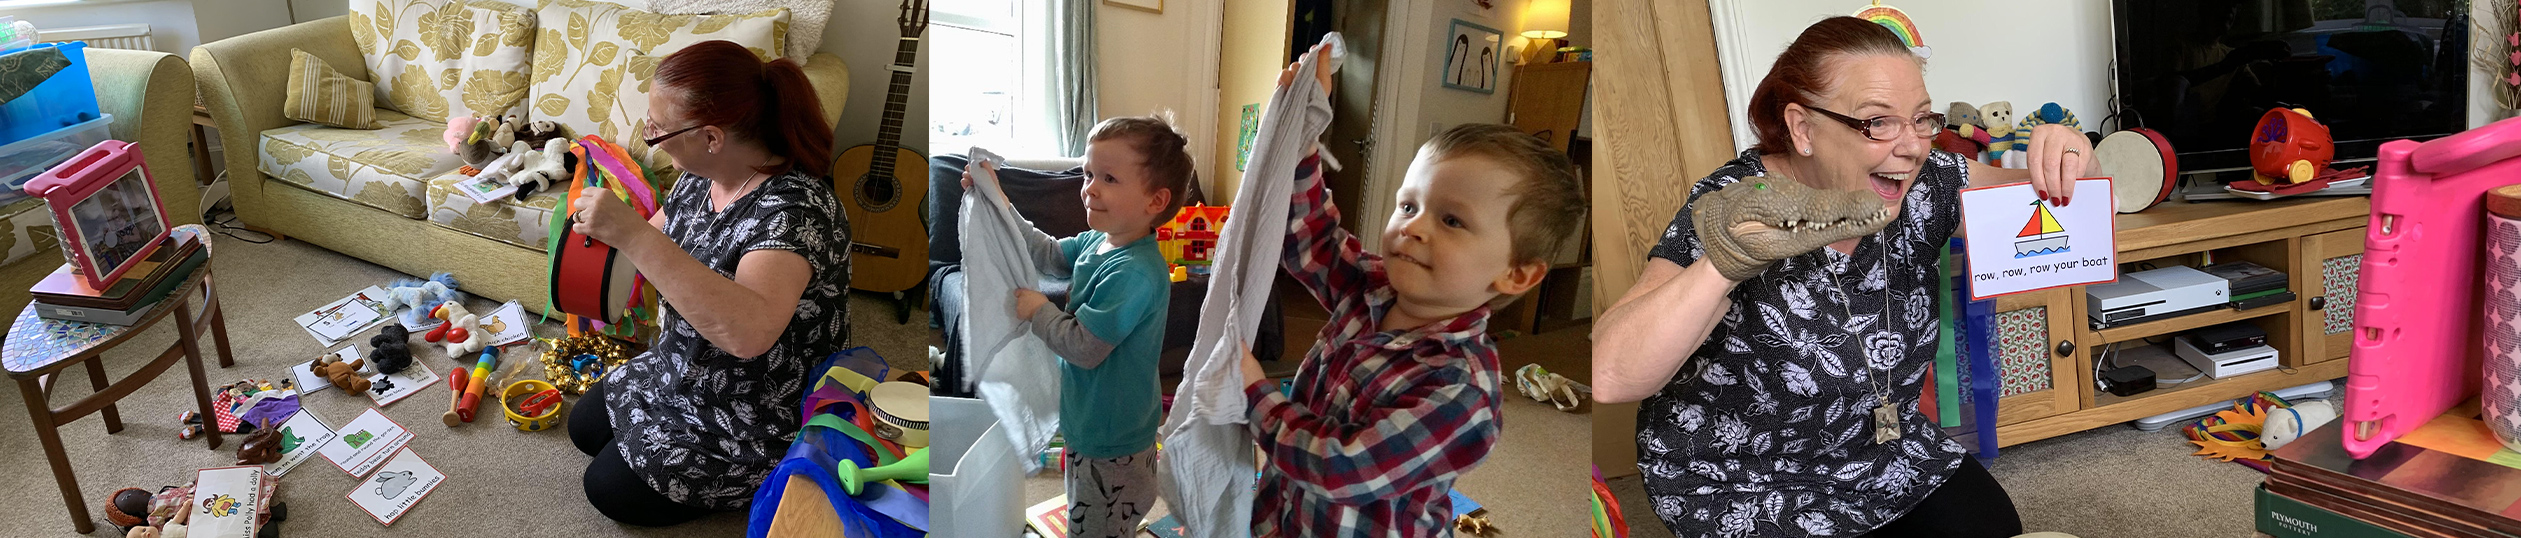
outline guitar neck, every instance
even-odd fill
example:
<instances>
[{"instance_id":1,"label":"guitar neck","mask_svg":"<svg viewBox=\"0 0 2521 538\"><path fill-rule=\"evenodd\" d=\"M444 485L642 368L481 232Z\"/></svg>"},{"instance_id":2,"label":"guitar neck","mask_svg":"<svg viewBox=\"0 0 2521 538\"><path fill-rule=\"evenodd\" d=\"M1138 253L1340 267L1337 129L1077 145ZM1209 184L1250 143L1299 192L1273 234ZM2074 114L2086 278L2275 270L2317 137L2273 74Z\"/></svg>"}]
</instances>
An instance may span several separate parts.
<instances>
[{"instance_id":1,"label":"guitar neck","mask_svg":"<svg viewBox=\"0 0 2521 538\"><path fill-rule=\"evenodd\" d=\"M914 62L920 39L916 36L901 37L896 56L896 63L888 67L892 72L886 102L880 124L871 172L889 176L895 171L897 150L900 146L901 133L906 122L907 103L915 71Z\"/></svg>"}]
</instances>

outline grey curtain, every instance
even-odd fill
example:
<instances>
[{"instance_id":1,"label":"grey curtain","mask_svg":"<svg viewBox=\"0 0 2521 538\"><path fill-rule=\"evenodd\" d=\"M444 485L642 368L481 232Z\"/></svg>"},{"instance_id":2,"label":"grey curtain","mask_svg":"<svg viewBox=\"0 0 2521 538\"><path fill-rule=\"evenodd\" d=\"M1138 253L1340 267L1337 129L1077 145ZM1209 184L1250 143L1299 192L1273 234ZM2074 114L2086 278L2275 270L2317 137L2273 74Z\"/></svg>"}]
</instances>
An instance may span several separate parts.
<instances>
[{"instance_id":1,"label":"grey curtain","mask_svg":"<svg viewBox=\"0 0 2521 538\"><path fill-rule=\"evenodd\" d=\"M1097 103L1097 67L1095 17L1097 0L1050 0L1043 60L1048 66L1044 80L1045 102L1048 106L1049 131L1056 137L1057 148L1064 156L1081 157L1086 149L1088 131L1100 118Z\"/></svg>"}]
</instances>

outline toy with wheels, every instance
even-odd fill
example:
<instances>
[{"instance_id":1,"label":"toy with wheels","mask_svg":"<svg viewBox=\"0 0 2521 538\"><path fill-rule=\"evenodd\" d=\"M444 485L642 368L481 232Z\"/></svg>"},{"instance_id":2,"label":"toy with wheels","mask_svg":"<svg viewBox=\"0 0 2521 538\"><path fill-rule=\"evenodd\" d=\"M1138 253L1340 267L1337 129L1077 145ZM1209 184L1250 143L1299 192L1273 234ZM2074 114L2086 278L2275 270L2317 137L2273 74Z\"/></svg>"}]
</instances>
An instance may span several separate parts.
<instances>
[{"instance_id":1,"label":"toy with wheels","mask_svg":"<svg viewBox=\"0 0 2521 538\"><path fill-rule=\"evenodd\" d=\"M2264 185L2290 185L2310 182L2329 166L2334 157L2334 145L2329 129L2315 120L2305 109L2275 108L2263 115L2254 130L2248 151L2255 179Z\"/></svg>"}]
</instances>

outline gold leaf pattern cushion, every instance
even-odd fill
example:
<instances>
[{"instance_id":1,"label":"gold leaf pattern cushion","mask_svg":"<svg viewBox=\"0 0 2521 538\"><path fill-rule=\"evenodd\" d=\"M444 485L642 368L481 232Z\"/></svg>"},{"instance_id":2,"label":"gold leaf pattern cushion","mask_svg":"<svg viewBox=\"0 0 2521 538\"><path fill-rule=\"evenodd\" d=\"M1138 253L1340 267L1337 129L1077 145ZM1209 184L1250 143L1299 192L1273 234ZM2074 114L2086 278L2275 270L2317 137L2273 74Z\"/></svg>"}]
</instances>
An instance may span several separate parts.
<instances>
[{"instance_id":1,"label":"gold leaf pattern cushion","mask_svg":"<svg viewBox=\"0 0 2521 538\"><path fill-rule=\"evenodd\" d=\"M536 32L531 83L533 96L527 119L557 121L580 135L594 134L622 145L644 164L657 164L664 160L637 141L641 123L647 118L647 79L653 76L656 60L692 44L721 39L745 46L764 60L773 59L784 49L788 12L782 9L728 15L665 15L591 0L541 0L536 18L544 23Z\"/></svg>"},{"instance_id":2,"label":"gold leaf pattern cushion","mask_svg":"<svg viewBox=\"0 0 2521 538\"><path fill-rule=\"evenodd\" d=\"M445 124L389 111L378 111L380 130L351 130L312 124L301 124L262 132L259 169L281 182L412 218L424 218L424 197L429 181L456 169L463 162L447 150L441 137Z\"/></svg>"},{"instance_id":3,"label":"gold leaf pattern cushion","mask_svg":"<svg viewBox=\"0 0 2521 538\"><path fill-rule=\"evenodd\" d=\"M284 103L284 117L291 120L314 123L328 126L365 130L381 128L375 117L371 84L341 74L317 57L293 47L290 72Z\"/></svg>"},{"instance_id":4,"label":"gold leaf pattern cushion","mask_svg":"<svg viewBox=\"0 0 2521 538\"><path fill-rule=\"evenodd\" d=\"M518 115L528 92L526 81L531 68L535 15L523 7L496 0L351 0L350 27L373 78L376 100L415 118L443 123L454 117Z\"/></svg>"}]
</instances>

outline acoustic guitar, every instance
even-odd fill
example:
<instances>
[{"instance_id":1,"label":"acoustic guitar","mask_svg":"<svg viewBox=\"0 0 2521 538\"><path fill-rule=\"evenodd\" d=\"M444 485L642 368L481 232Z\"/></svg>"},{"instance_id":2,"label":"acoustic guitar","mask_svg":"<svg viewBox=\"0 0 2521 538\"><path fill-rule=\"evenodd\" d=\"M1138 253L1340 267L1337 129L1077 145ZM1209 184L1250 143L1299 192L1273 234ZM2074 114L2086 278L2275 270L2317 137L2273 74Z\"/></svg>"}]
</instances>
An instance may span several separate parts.
<instances>
[{"instance_id":1,"label":"acoustic guitar","mask_svg":"<svg viewBox=\"0 0 2521 538\"><path fill-rule=\"evenodd\" d=\"M850 147L838 156L833 168L834 192L843 193L850 203L844 204L851 231L851 287L881 293L899 293L918 285L924 279L927 268L927 232L921 216L927 194L924 179L905 181L899 170L906 165L915 173L925 174L926 157L900 144L920 36L928 24L927 0L904 0L898 20L901 35L876 143Z\"/></svg>"}]
</instances>

